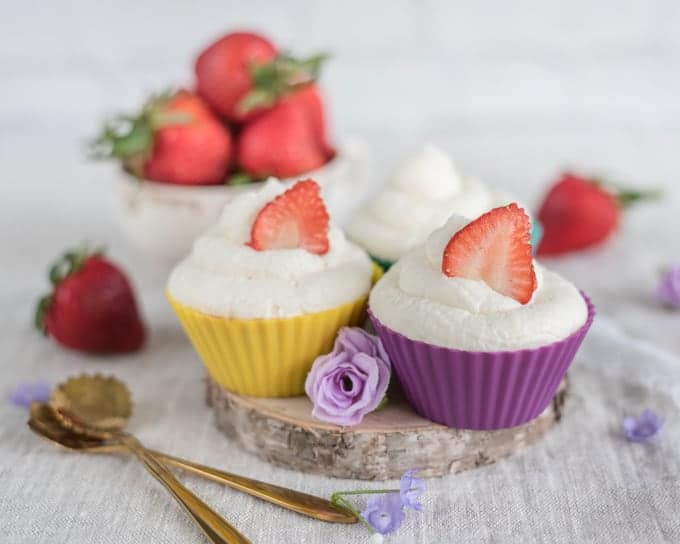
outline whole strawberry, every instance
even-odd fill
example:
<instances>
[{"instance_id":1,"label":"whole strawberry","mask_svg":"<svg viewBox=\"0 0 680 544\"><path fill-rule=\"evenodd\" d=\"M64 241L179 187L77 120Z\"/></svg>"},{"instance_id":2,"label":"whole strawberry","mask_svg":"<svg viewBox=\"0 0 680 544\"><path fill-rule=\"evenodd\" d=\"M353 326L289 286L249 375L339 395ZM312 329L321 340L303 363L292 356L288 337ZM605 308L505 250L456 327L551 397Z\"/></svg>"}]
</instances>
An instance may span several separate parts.
<instances>
[{"instance_id":1,"label":"whole strawberry","mask_svg":"<svg viewBox=\"0 0 680 544\"><path fill-rule=\"evenodd\" d=\"M224 36L207 47L198 57L195 63L196 85L197 92L212 108L226 119L233 122L241 122L257 113L254 109L248 112L239 110L239 103L253 88L251 70L255 67L272 61L277 55L277 50L266 38L250 32L234 32Z\"/></svg>"},{"instance_id":2,"label":"whole strawberry","mask_svg":"<svg viewBox=\"0 0 680 544\"><path fill-rule=\"evenodd\" d=\"M232 142L230 134L199 97L187 91L180 91L173 94L157 96L148 102L137 117L122 117L107 126L96 143L100 154L121 159L126 168L140 178L166 183L190 185L215 184L224 183L232 157Z\"/></svg>"},{"instance_id":3,"label":"whole strawberry","mask_svg":"<svg viewBox=\"0 0 680 544\"><path fill-rule=\"evenodd\" d=\"M237 141L237 161L240 168L253 178L264 178L268 176L274 176L282 178L292 177L312 171L324 165L333 155L333 151L327 140L323 105L317 88L314 84L309 84L278 102L272 109L264 113L242 128Z\"/></svg>"},{"instance_id":4,"label":"whole strawberry","mask_svg":"<svg viewBox=\"0 0 680 544\"><path fill-rule=\"evenodd\" d=\"M564 173L550 189L543 202L538 213L538 218L544 229L543 237L537 251L537 255L556 255L590 247L604 241L617 229L622 209L639 200L656 197L658 193L624 190L609 188L599 181L570 173Z\"/></svg>"},{"instance_id":5,"label":"whole strawberry","mask_svg":"<svg viewBox=\"0 0 680 544\"><path fill-rule=\"evenodd\" d=\"M298 87L317 78L324 55L316 55L306 59L297 59L288 55L279 53L271 42L258 34L247 32L234 32L226 35L214 42L199 55L195 63L196 85L197 93L204 98L211 107L228 121L234 123L242 123L252 119L273 106L278 100Z\"/></svg>"},{"instance_id":6,"label":"whole strawberry","mask_svg":"<svg viewBox=\"0 0 680 544\"><path fill-rule=\"evenodd\" d=\"M140 318L132 289L124 273L115 265L102 256L100 252L80 251L69 251L53 265L49 275L54 291L40 300L35 319L35 326L64 346L76 350L94 353L119 353L136 351L143 346L146 336L145 328Z\"/></svg>"}]
</instances>

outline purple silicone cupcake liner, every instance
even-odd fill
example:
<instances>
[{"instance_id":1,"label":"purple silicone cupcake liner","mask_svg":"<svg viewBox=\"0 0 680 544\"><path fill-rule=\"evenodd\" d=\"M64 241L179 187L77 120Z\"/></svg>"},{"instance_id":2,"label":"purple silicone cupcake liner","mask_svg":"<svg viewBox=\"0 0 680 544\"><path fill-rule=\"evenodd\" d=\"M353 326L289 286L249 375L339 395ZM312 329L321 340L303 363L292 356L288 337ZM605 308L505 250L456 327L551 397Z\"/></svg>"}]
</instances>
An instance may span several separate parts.
<instances>
[{"instance_id":1,"label":"purple silicone cupcake liner","mask_svg":"<svg viewBox=\"0 0 680 544\"><path fill-rule=\"evenodd\" d=\"M539 348L496 352L476 352L446 348L411 339L385 326L368 310L369 316L390 358L396 375L408 401L417 413L435 422L456 428L478 430L494 430L521 425L540 415L550 403L594 319L595 309L588 297L581 293L587 305L588 316L585 324L565 339Z\"/></svg>"}]
</instances>

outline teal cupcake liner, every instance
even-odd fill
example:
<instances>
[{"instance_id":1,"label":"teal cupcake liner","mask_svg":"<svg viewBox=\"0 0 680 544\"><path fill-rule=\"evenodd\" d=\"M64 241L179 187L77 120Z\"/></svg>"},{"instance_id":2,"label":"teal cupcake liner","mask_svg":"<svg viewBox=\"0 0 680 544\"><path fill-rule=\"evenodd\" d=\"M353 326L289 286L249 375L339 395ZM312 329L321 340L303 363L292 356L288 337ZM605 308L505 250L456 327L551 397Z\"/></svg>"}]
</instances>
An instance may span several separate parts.
<instances>
[{"instance_id":1,"label":"teal cupcake liner","mask_svg":"<svg viewBox=\"0 0 680 544\"><path fill-rule=\"evenodd\" d=\"M533 218L531 222L531 240L532 252L535 254L542 238L543 234L543 228L541 224L537 219Z\"/></svg>"},{"instance_id":2,"label":"teal cupcake liner","mask_svg":"<svg viewBox=\"0 0 680 544\"><path fill-rule=\"evenodd\" d=\"M376 257L373 255L369 254L369 257L370 255L372 261L377 265L386 273L389 269L394 263L395 262L386 260Z\"/></svg>"}]
</instances>

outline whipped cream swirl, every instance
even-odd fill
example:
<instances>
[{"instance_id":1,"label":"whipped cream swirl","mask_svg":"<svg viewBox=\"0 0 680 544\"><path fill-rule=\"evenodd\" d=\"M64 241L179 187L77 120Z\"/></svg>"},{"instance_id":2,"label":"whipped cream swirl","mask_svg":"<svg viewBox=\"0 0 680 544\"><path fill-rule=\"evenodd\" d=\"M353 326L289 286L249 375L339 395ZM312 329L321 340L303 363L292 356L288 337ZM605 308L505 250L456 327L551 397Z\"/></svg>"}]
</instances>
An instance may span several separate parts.
<instances>
[{"instance_id":1,"label":"whipped cream swirl","mask_svg":"<svg viewBox=\"0 0 680 544\"><path fill-rule=\"evenodd\" d=\"M443 225L452 214L474 218L494 207L513 202L512 198L492 191L479 181L473 178L460 176L450 158L435 146L427 145L417 154L403 161L392 175L382 192L356 213L348 228L349 237L366 248L372 255L381 259L394 262L412 248L423 243L432 232Z\"/></svg>"},{"instance_id":2,"label":"whipped cream swirl","mask_svg":"<svg viewBox=\"0 0 680 544\"><path fill-rule=\"evenodd\" d=\"M182 304L211 315L244 319L288 317L321 311L355 301L368 293L371 286L372 266L369 258L363 250L347 240L340 229L331 224L329 230L329 251L323 255L317 255L300 248L258 251L247 246L253 221L264 205L288 188L275 179L269 179L259 190L241 194L227 204L218 223L195 241L191 254L176 266L169 279L168 288L170 295Z\"/></svg>"},{"instance_id":3,"label":"whipped cream swirl","mask_svg":"<svg viewBox=\"0 0 680 544\"><path fill-rule=\"evenodd\" d=\"M443 250L454 233L464 227L469 221L461 216L453 216L444 226L432 233L425 244L411 251L389 270L371 292L369 304L374 315L386 326L412 339L450 348L474 351L504 351L539 347L564 339L583 325L587 318L587 307L581 294L570 282L534 262L537 279L537 288L529 302L523 305L512 298L496 292L483 281L456 277L448 277L441 272Z\"/></svg>"}]
</instances>

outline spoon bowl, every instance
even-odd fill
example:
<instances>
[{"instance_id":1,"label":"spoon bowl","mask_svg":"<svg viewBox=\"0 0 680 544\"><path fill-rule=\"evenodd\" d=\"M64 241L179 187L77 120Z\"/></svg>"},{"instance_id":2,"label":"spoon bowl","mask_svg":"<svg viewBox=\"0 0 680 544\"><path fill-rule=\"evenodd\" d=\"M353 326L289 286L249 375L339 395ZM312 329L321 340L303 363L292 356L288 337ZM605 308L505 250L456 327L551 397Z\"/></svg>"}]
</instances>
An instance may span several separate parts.
<instances>
[{"instance_id":1,"label":"spoon bowl","mask_svg":"<svg viewBox=\"0 0 680 544\"><path fill-rule=\"evenodd\" d=\"M122 431L132 413L132 402L130 392L125 384L112 376L108 377L96 375L83 375L69 379L55 388L50 397L49 404L62 425L78 433L104 439L111 438L112 434Z\"/></svg>"},{"instance_id":2,"label":"spoon bowl","mask_svg":"<svg viewBox=\"0 0 680 544\"><path fill-rule=\"evenodd\" d=\"M30 405L30 417L28 423L29 428L40 437L53 444L68 450L92 453L113 453L122 452L124 448L117 444L108 442L102 439L89 437L75 432L62 426L60 422L49 405L35 402Z\"/></svg>"}]
</instances>

